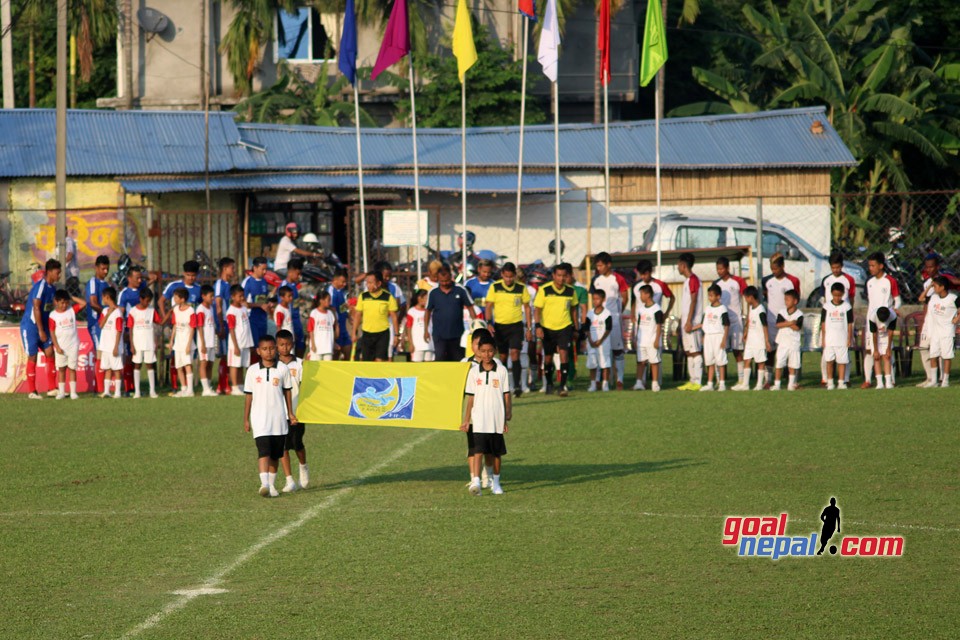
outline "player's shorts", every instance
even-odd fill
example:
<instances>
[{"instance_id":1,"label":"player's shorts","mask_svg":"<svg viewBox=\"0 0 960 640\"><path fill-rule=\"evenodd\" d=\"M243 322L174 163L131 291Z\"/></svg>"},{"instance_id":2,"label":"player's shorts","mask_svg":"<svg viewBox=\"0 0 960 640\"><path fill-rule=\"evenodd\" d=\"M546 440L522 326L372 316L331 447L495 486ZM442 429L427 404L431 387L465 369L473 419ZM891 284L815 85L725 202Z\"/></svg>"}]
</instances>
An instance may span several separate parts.
<instances>
[{"instance_id":1,"label":"player's shorts","mask_svg":"<svg viewBox=\"0 0 960 640\"><path fill-rule=\"evenodd\" d=\"M506 353L512 349L521 350L525 335L524 326L523 322L519 322L508 324L495 324L495 332L494 336L498 353Z\"/></svg>"},{"instance_id":2,"label":"player's shorts","mask_svg":"<svg viewBox=\"0 0 960 640\"><path fill-rule=\"evenodd\" d=\"M849 348L845 346L841 347L828 347L824 347L822 356L824 362L834 362L838 364L849 364Z\"/></svg>"},{"instance_id":3,"label":"player's shorts","mask_svg":"<svg viewBox=\"0 0 960 640\"><path fill-rule=\"evenodd\" d=\"M57 369L68 368L72 370L76 370L78 361L79 350L78 346L71 349L65 349L63 354L57 353L55 351L55 365Z\"/></svg>"},{"instance_id":4,"label":"player's shorts","mask_svg":"<svg viewBox=\"0 0 960 640\"><path fill-rule=\"evenodd\" d=\"M353 344L345 321L339 321L340 323L340 328L338 336L335 339L336 346L341 347L349 347Z\"/></svg>"},{"instance_id":5,"label":"player's shorts","mask_svg":"<svg viewBox=\"0 0 960 640\"><path fill-rule=\"evenodd\" d=\"M779 346L776 353L776 368L780 368L787 367L791 369L799 369L801 362L801 353L799 347L787 346Z\"/></svg>"},{"instance_id":6,"label":"player's shorts","mask_svg":"<svg viewBox=\"0 0 960 640\"><path fill-rule=\"evenodd\" d=\"M608 339L598 348L592 347L588 345L587 352L587 369L591 370L599 368L602 369L610 368L612 360L612 350Z\"/></svg>"},{"instance_id":7,"label":"player's shorts","mask_svg":"<svg viewBox=\"0 0 960 640\"><path fill-rule=\"evenodd\" d=\"M472 424L470 424L466 433L467 445L467 456L469 457L474 455L477 453L475 443L475 441Z\"/></svg>"},{"instance_id":8,"label":"player's shorts","mask_svg":"<svg viewBox=\"0 0 960 640\"><path fill-rule=\"evenodd\" d=\"M192 353L179 350L174 350L172 354L175 368L178 369L190 366L192 366Z\"/></svg>"},{"instance_id":9,"label":"player's shorts","mask_svg":"<svg viewBox=\"0 0 960 640\"><path fill-rule=\"evenodd\" d=\"M101 327L96 322L92 325L88 325L88 330L93 346L93 352L99 352L100 343Z\"/></svg>"},{"instance_id":10,"label":"player's shorts","mask_svg":"<svg viewBox=\"0 0 960 640\"><path fill-rule=\"evenodd\" d=\"M415 351L410 354L410 362L435 362L435 352L433 351L421 350L423 351Z\"/></svg>"},{"instance_id":11,"label":"player's shorts","mask_svg":"<svg viewBox=\"0 0 960 640\"><path fill-rule=\"evenodd\" d=\"M157 362L156 351L152 350L138 349L132 356L132 363L137 364L153 364Z\"/></svg>"},{"instance_id":12,"label":"player's shorts","mask_svg":"<svg viewBox=\"0 0 960 640\"><path fill-rule=\"evenodd\" d=\"M702 331L699 330L688 333L681 330L681 341L684 352L689 353L693 353L702 351L702 340L703 336Z\"/></svg>"},{"instance_id":13,"label":"player's shorts","mask_svg":"<svg viewBox=\"0 0 960 640\"><path fill-rule=\"evenodd\" d=\"M208 362L214 362L216 358L216 349L212 346L203 351L198 351L198 360Z\"/></svg>"},{"instance_id":14,"label":"player's shorts","mask_svg":"<svg viewBox=\"0 0 960 640\"><path fill-rule=\"evenodd\" d=\"M389 348L391 339L389 330L378 332L364 332L360 339L363 356L363 361L387 360L389 356Z\"/></svg>"},{"instance_id":15,"label":"player's shorts","mask_svg":"<svg viewBox=\"0 0 960 640\"><path fill-rule=\"evenodd\" d=\"M473 433L474 445L474 452L479 453L493 455L499 457L505 455L507 451L505 443L504 435L499 433Z\"/></svg>"},{"instance_id":16,"label":"player's shorts","mask_svg":"<svg viewBox=\"0 0 960 640\"><path fill-rule=\"evenodd\" d=\"M573 338L573 326L570 325L562 329L554 330L543 328L543 338L542 343L544 354L552 354L559 350L570 350Z\"/></svg>"},{"instance_id":17,"label":"player's shorts","mask_svg":"<svg viewBox=\"0 0 960 640\"><path fill-rule=\"evenodd\" d=\"M258 458L262 458L266 457L274 460L278 460L283 457L286 439L286 435L268 435L254 438L258 453Z\"/></svg>"},{"instance_id":18,"label":"player's shorts","mask_svg":"<svg viewBox=\"0 0 960 640\"><path fill-rule=\"evenodd\" d=\"M47 333L47 341L40 341L39 334L35 325L32 322L25 325L21 325L21 336L24 349L30 357L36 356L40 351L44 351L48 348L52 346L52 340L49 331Z\"/></svg>"},{"instance_id":19,"label":"player's shorts","mask_svg":"<svg viewBox=\"0 0 960 640\"><path fill-rule=\"evenodd\" d=\"M310 361L333 361L333 353L320 354L313 352L309 352L306 359Z\"/></svg>"},{"instance_id":20,"label":"player's shorts","mask_svg":"<svg viewBox=\"0 0 960 640\"><path fill-rule=\"evenodd\" d=\"M877 341L878 350L882 353L889 353L891 337L889 331L886 336L878 336ZM865 352L873 353L874 332L869 331L869 327L865 333ZM931 346L934 339L936 338L931 338Z\"/></svg>"},{"instance_id":21,"label":"player's shorts","mask_svg":"<svg viewBox=\"0 0 960 640\"><path fill-rule=\"evenodd\" d=\"M767 352L764 345L756 345L746 344L744 350L743 356L744 360L750 360L759 363L763 363L767 362Z\"/></svg>"},{"instance_id":22,"label":"player's shorts","mask_svg":"<svg viewBox=\"0 0 960 640\"><path fill-rule=\"evenodd\" d=\"M240 348L240 356L236 355L235 349L231 347L227 353L227 365L231 368L246 368L250 366L250 348Z\"/></svg>"},{"instance_id":23,"label":"player's shorts","mask_svg":"<svg viewBox=\"0 0 960 640\"><path fill-rule=\"evenodd\" d=\"M122 371L124 364L122 355L114 356L112 352L102 351L99 352L100 360L100 367L102 371Z\"/></svg>"},{"instance_id":24,"label":"player's shorts","mask_svg":"<svg viewBox=\"0 0 960 640\"><path fill-rule=\"evenodd\" d=\"M652 364L659 364L662 360L661 350L656 347L646 347L642 346L637 348L636 357L638 363L645 362Z\"/></svg>"},{"instance_id":25,"label":"player's shorts","mask_svg":"<svg viewBox=\"0 0 960 640\"><path fill-rule=\"evenodd\" d=\"M707 366L720 366L725 367L727 364L727 356L723 341L723 334L709 334L704 336L703 355L704 353L704 364Z\"/></svg>"},{"instance_id":26,"label":"player's shorts","mask_svg":"<svg viewBox=\"0 0 960 640\"><path fill-rule=\"evenodd\" d=\"M288 432L285 437L285 442L284 447L285 451L300 451L305 449L303 441L305 432L305 424L301 423L291 424L290 423Z\"/></svg>"},{"instance_id":27,"label":"player's shorts","mask_svg":"<svg viewBox=\"0 0 960 640\"><path fill-rule=\"evenodd\" d=\"M611 313L612 323L611 333L610 334L609 339L612 351L623 351L624 349L622 322L621 314L618 312L616 313Z\"/></svg>"},{"instance_id":28,"label":"player's shorts","mask_svg":"<svg viewBox=\"0 0 960 640\"><path fill-rule=\"evenodd\" d=\"M929 354L929 358L941 358L945 360L951 360L954 356L954 348L955 340L953 335L942 337L933 337L930 339Z\"/></svg>"},{"instance_id":29,"label":"player's shorts","mask_svg":"<svg viewBox=\"0 0 960 640\"><path fill-rule=\"evenodd\" d=\"M742 322L739 317L732 314L728 314L731 318L729 327L727 349L733 351L742 351L744 347L743 335L744 331Z\"/></svg>"}]
</instances>

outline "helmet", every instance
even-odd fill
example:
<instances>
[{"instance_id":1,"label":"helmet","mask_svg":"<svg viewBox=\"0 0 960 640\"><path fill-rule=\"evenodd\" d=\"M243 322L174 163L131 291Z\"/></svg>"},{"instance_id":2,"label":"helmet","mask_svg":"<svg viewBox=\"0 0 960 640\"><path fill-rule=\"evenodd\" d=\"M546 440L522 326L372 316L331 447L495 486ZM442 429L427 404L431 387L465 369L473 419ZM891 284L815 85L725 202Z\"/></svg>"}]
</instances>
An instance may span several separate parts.
<instances>
[{"instance_id":1,"label":"helmet","mask_svg":"<svg viewBox=\"0 0 960 640\"><path fill-rule=\"evenodd\" d=\"M297 222L290 222L285 225L285 233L288 237L293 233L299 233L299 228Z\"/></svg>"},{"instance_id":2,"label":"helmet","mask_svg":"<svg viewBox=\"0 0 960 640\"><path fill-rule=\"evenodd\" d=\"M318 243L319 240L316 234L311 232L306 234L300 239L305 243Z\"/></svg>"},{"instance_id":3,"label":"helmet","mask_svg":"<svg viewBox=\"0 0 960 640\"><path fill-rule=\"evenodd\" d=\"M474 232L468 230L466 233L466 240L468 248L473 246L476 241L476 236ZM464 240L464 233L459 233L457 239L457 244L458 248L462 248Z\"/></svg>"}]
</instances>

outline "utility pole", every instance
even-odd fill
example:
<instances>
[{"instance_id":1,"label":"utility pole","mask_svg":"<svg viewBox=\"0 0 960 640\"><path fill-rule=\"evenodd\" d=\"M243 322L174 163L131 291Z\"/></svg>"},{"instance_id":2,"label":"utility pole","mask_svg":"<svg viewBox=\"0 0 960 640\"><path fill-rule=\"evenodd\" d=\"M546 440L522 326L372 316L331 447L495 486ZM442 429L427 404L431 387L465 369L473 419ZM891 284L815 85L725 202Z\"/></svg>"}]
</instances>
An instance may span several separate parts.
<instances>
[{"instance_id":1,"label":"utility pole","mask_svg":"<svg viewBox=\"0 0 960 640\"><path fill-rule=\"evenodd\" d=\"M14 83L12 37L11 0L0 0L0 57L2 57L2 86L3 108L10 109L15 107L14 92Z\"/></svg>"},{"instance_id":2,"label":"utility pole","mask_svg":"<svg viewBox=\"0 0 960 640\"><path fill-rule=\"evenodd\" d=\"M66 259L65 235L66 231L66 161L67 139L67 48L67 0L57 0L57 41L56 64L56 112L55 155L56 213L56 224L55 233L58 258L62 265L65 265Z\"/></svg>"},{"instance_id":3,"label":"utility pole","mask_svg":"<svg viewBox=\"0 0 960 640\"><path fill-rule=\"evenodd\" d=\"M123 62L123 90L124 108L128 110L133 109L134 90L132 57L133 53L132 4L132 0L121 0L120 15L122 28L121 35L121 43Z\"/></svg>"}]
</instances>

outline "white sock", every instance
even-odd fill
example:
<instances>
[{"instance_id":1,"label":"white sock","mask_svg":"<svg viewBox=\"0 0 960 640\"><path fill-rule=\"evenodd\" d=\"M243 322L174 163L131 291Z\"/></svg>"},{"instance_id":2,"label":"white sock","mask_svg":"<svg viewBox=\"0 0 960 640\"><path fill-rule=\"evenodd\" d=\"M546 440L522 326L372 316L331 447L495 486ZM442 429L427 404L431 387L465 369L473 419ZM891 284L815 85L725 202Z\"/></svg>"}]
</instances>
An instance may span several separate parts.
<instances>
[{"instance_id":1,"label":"white sock","mask_svg":"<svg viewBox=\"0 0 960 640\"><path fill-rule=\"evenodd\" d=\"M210 380L207 378L201 378L201 380L200 380L202 388L204 392L208 392L211 391Z\"/></svg>"},{"instance_id":2,"label":"white sock","mask_svg":"<svg viewBox=\"0 0 960 640\"><path fill-rule=\"evenodd\" d=\"M741 360L736 363L737 368L738 384L742 383L744 379L745 369L743 361Z\"/></svg>"},{"instance_id":3,"label":"white sock","mask_svg":"<svg viewBox=\"0 0 960 640\"><path fill-rule=\"evenodd\" d=\"M262 472L259 474L261 481L261 485L265 487L270 485L269 484L269 474L266 472Z\"/></svg>"},{"instance_id":4,"label":"white sock","mask_svg":"<svg viewBox=\"0 0 960 640\"><path fill-rule=\"evenodd\" d=\"M185 389L186 393L192 394L194 390L194 373L188 373L186 377L187 379Z\"/></svg>"},{"instance_id":5,"label":"white sock","mask_svg":"<svg viewBox=\"0 0 960 640\"><path fill-rule=\"evenodd\" d=\"M309 469L307 463L299 464L299 468L301 472L304 472L309 473Z\"/></svg>"},{"instance_id":6,"label":"white sock","mask_svg":"<svg viewBox=\"0 0 960 640\"><path fill-rule=\"evenodd\" d=\"M930 366L928 354L929 354L929 349L923 349L919 351L921 359L922 364L928 381L932 379L931 373L932 367Z\"/></svg>"},{"instance_id":7,"label":"white sock","mask_svg":"<svg viewBox=\"0 0 960 640\"><path fill-rule=\"evenodd\" d=\"M780 389L781 385L781 382L778 380L774 379L774 381L772 387L778 389Z\"/></svg>"},{"instance_id":8,"label":"white sock","mask_svg":"<svg viewBox=\"0 0 960 640\"><path fill-rule=\"evenodd\" d=\"M276 473L269 473L268 471L267 476L267 486L271 487L275 487L275 483Z\"/></svg>"},{"instance_id":9,"label":"white sock","mask_svg":"<svg viewBox=\"0 0 960 640\"><path fill-rule=\"evenodd\" d=\"M949 382L950 374L943 374L942 377L942 384L949 384Z\"/></svg>"},{"instance_id":10,"label":"white sock","mask_svg":"<svg viewBox=\"0 0 960 640\"><path fill-rule=\"evenodd\" d=\"M827 363L825 359L821 358L821 380L826 382L827 378Z\"/></svg>"},{"instance_id":11,"label":"white sock","mask_svg":"<svg viewBox=\"0 0 960 640\"><path fill-rule=\"evenodd\" d=\"M294 479L292 475L287 475L286 478L286 484L289 485L294 484Z\"/></svg>"},{"instance_id":12,"label":"white sock","mask_svg":"<svg viewBox=\"0 0 960 640\"><path fill-rule=\"evenodd\" d=\"M866 352L864 355L864 362L863 364L865 372L865 379L867 383L871 383L873 375L874 369L874 358L871 352Z\"/></svg>"},{"instance_id":13,"label":"white sock","mask_svg":"<svg viewBox=\"0 0 960 640\"><path fill-rule=\"evenodd\" d=\"M141 377L141 370L138 368L133 369L134 392L136 395L140 395Z\"/></svg>"},{"instance_id":14,"label":"white sock","mask_svg":"<svg viewBox=\"0 0 960 640\"><path fill-rule=\"evenodd\" d=\"M689 367L690 373L690 379L692 383L701 384L703 372L703 357L699 354L691 358Z\"/></svg>"},{"instance_id":15,"label":"white sock","mask_svg":"<svg viewBox=\"0 0 960 640\"><path fill-rule=\"evenodd\" d=\"M156 393L156 370L151 369L147 372L149 384L150 392L152 395Z\"/></svg>"},{"instance_id":16,"label":"white sock","mask_svg":"<svg viewBox=\"0 0 960 640\"><path fill-rule=\"evenodd\" d=\"M495 485L499 485L500 479L500 475L498 474L494 475L492 475L493 481L493 482Z\"/></svg>"},{"instance_id":17,"label":"white sock","mask_svg":"<svg viewBox=\"0 0 960 640\"><path fill-rule=\"evenodd\" d=\"M61 395L65 395L66 391L66 382L58 382L58 390Z\"/></svg>"},{"instance_id":18,"label":"white sock","mask_svg":"<svg viewBox=\"0 0 960 640\"><path fill-rule=\"evenodd\" d=\"M472 476L471 481L472 484L476 485L480 485L480 477L478 476Z\"/></svg>"},{"instance_id":19,"label":"white sock","mask_svg":"<svg viewBox=\"0 0 960 640\"><path fill-rule=\"evenodd\" d=\"M114 394L118 399L121 395L122 391L122 379L117 379L114 384L115 384L115 390Z\"/></svg>"},{"instance_id":20,"label":"white sock","mask_svg":"<svg viewBox=\"0 0 960 640\"><path fill-rule=\"evenodd\" d=\"M741 383L746 386L749 386L751 376L752 372L750 367L743 367L741 378Z\"/></svg>"},{"instance_id":21,"label":"white sock","mask_svg":"<svg viewBox=\"0 0 960 640\"><path fill-rule=\"evenodd\" d=\"M528 386L529 384L529 379L530 373L529 368L525 368L521 367L521 380L523 385Z\"/></svg>"},{"instance_id":22,"label":"white sock","mask_svg":"<svg viewBox=\"0 0 960 640\"><path fill-rule=\"evenodd\" d=\"M484 465L484 467L488 477L493 477L493 467L491 466Z\"/></svg>"},{"instance_id":23,"label":"white sock","mask_svg":"<svg viewBox=\"0 0 960 640\"><path fill-rule=\"evenodd\" d=\"M622 384L624 380L625 366L625 356L622 354L615 357L615 363L617 371L617 381Z\"/></svg>"},{"instance_id":24,"label":"white sock","mask_svg":"<svg viewBox=\"0 0 960 640\"><path fill-rule=\"evenodd\" d=\"M70 381L69 384L70 393L72 394L76 394L77 392L77 385L76 381Z\"/></svg>"}]
</instances>

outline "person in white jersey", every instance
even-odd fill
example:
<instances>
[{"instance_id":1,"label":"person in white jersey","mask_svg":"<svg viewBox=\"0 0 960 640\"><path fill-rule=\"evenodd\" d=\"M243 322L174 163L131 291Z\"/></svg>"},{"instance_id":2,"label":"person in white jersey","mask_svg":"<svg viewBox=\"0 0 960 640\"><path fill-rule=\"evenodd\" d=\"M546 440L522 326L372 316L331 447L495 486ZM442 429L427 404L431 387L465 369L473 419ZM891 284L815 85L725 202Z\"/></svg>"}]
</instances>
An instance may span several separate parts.
<instances>
[{"instance_id":1,"label":"person in white jersey","mask_svg":"<svg viewBox=\"0 0 960 640\"><path fill-rule=\"evenodd\" d=\"M932 278L933 292L928 301L924 327L929 327L929 349L931 374L922 386L926 388L936 387L938 366L942 367L943 374L940 386L948 388L951 365L954 354L954 346L956 338L956 326L960 319L957 294L948 290L950 280L941 274Z\"/></svg>"},{"instance_id":2,"label":"person in white jersey","mask_svg":"<svg viewBox=\"0 0 960 640\"><path fill-rule=\"evenodd\" d=\"M849 348L853 340L853 310L850 304L846 299L846 289L842 283L834 282L831 286L831 300L823 304L821 315L821 334L822 360L826 366L826 386L829 391L835 388L833 379L835 368L837 375L837 389L847 389L845 374L849 364Z\"/></svg>"},{"instance_id":3,"label":"person in white jersey","mask_svg":"<svg viewBox=\"0 0 960 640\"><path fill-rule=\"evenodd\" d=\"M688 361L689 381L677 389L683 390L698 391L701 386L703 367L702 344L702 331L694 328L702 324L702 286L700 278L692 271L695 259L692 253L682 253L678 259L678 270L684 281L681 288L680 305L680 332L682 348L686 355Z\"/></svg>"},{"instance_id":4,"label":"person in white jersey","mask_svg":"<svg viewBox=\"0 0 960 640\"><path fill-rule=\"evenodd\" d=\"M621 391L623 387L625 362L625 346L623 340L622 320L623 312L629 301L629 288L625 279L612 269L612 258L608 252L600 252L595 258L597 274L593 278L590 288L603 290L605 294L605 306L610 312L613 322L613 326L609 340L613 357L613 372L616 378L616 388Z\"/></svg>"},{"instance_id":5,"label":"person in white jersey","mask_svg":"<svg viewBox=\"0 0 960 640\"><path fill-rule=\"evenodd\" d=\"M432 327L425 326L426 305L429 291L420 289L413 294L414 306L408 309L405 321L407 329L406 334L408 351L411 362L432 362L436 359L432 337ZM425 340L425 335L430 335L430 340Z\"/></svg>"},{"instance_id":6,"label":"person in white jersey","mask_svg":"<svg viewBox=\"0 0 960 640\"><path fill-rule=\"evenodd\" d=\"M315 299L314 308L311 312L307 322L308 344L307 360L316 360L333 361L336 345L336 340L339 336L340 327L337 316L331 307L331 294L329 289L318 293Z\"/></svg>"},{"instance_id":7,"label":"person in white jersey","mask_svg":"<svg viewBox=\"0 0 960 640\"><path fill-rule=\"evenodd\" d=\"M838 283L843 289L843 299L847 301L852 310L855 305L856 282L852 276L843 271L844 258L840 252L833 252L829 258L831 273L823 278L821 285L822 296L821 303L825 305L832 300L832 287ZM821 368L822 384L828 380L826 358L821 358ZM845 378L844 382L849 383L850 367L846 365L844 374Z\"/></svg>"},{"instance_id":8,"label":"person in white jersey","mask_svg":"<svg viewBox=\"0 0 960 640\"><path fill-rule=\"evenodd\" d=\"M874 371L873 336L869 325L870 319L876 317L877 310L884 306L888 308L896 315L896 311L901 307L901 300L898 283L893 277L885 273L885 255L881 252L876 252L868 255L868 270L871 276L866 284L868 306L864 342L864 367L865 381L860 387L866 389L872 387L872 375Z\"/></svg>"},{"instance_id":9,"label":"person in white jersey","mask_svg":"<svg viewBox=\"0 0 960 640\"><path fill-rule=\"evenodd\" d=\"M800 281L796 276L786 273L784 255L775 252L769 259L769 265L771 273L763 278L762 283L764 301L767 312L769 339L775 351L779 343L777 339L778 332L777 317L786 310L785 293L792 290L800 296ZM768 371L776 361L774 354L769 354L768 363Z\"/></svg>"},{"instance_id":10,"label":"person in white jersey","mask_svg":"<svg viewBox=\"0 0 960 640\"><path fill-rule=\"evenodd\" d=\"M742 296L748 285L742 277L730 273L730 263L728 258L722 256L716 260L716 271L719 278L713 283L721 289L721 303L728 311L729 330L726 348L733 352L737 369L737 382L735 386L743 382L744 369L743 362L744 337L743 333L743 309Z\"/></svg>"}]
</instances>

